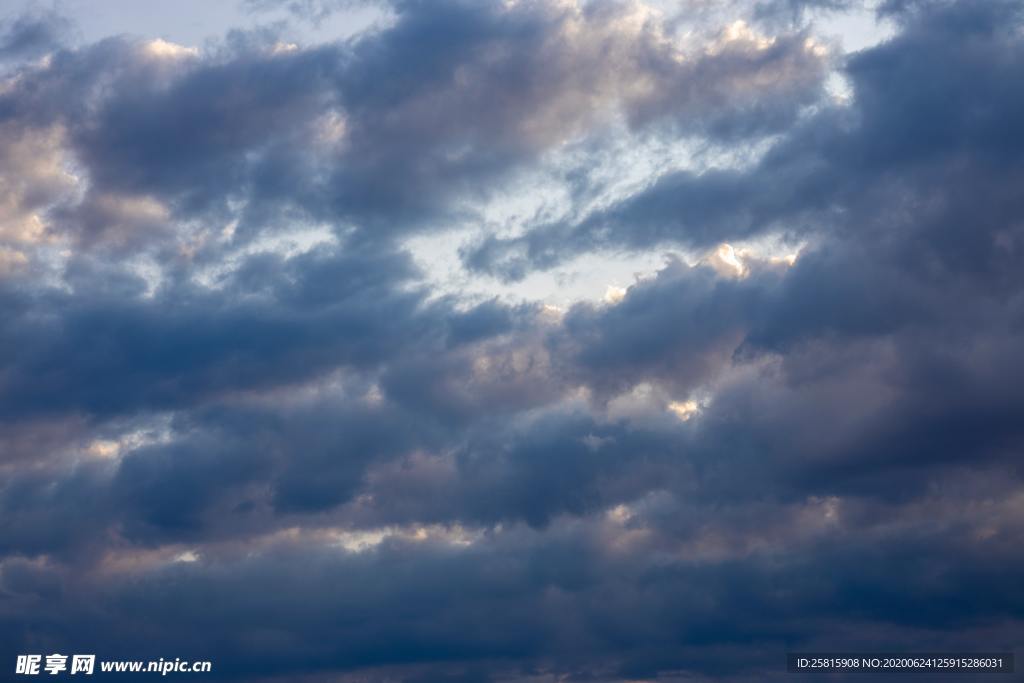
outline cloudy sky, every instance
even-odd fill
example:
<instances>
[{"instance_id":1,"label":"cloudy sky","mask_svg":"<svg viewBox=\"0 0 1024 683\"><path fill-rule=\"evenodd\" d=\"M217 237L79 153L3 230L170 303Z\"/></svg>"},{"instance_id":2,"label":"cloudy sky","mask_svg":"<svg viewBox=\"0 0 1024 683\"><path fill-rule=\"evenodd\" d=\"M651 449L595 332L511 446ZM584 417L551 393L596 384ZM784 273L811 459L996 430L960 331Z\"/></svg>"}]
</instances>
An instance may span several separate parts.
<instances>
[{"instance_id":1,"label":"cloudy sky","mask_svg":"<svg viewBox=\"0 0 1024 683\"><path fill-rule=\"evenodd\" d=\"M264 0L4 2L0 22L0 632L5 670L20 653L93 653L104 659L211 659L214 672L188 680L316 683L784 681L787 650L935 651L1012 650L1024 636L1024 7L1008 0Z\"/></svg>"}]
</instances>

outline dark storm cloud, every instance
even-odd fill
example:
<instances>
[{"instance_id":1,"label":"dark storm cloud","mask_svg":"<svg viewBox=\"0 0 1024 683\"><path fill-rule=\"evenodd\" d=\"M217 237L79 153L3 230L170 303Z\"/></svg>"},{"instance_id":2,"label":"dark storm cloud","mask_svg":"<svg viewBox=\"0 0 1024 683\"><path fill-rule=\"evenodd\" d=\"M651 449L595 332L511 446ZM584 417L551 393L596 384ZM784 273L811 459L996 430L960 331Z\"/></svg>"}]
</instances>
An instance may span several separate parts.
<instances>
[{"instance_id":1,"label":"dark storm cloud","mask_svg":"<svg viewBox=\"0 0 1024 683\"><path fill-rule=\"evenodd\" d=\"M0 96L0 116L10 126L35 135L57 125L64 134L61 149L80 164L90 187L80 202L69 196L52 208L50 230L78 236L83 242L141 240L156 230L138 221L140 202L148 202L156 224L199 217L209 221L240 220L239 239L293 218L351 224L369 241L466 214L466 203L496 195L493 185L570 138L600 133L620 111L637 130L666 125L676 133L731 139L765 135L790 125L800 107L818 99L827 60L807 47L803 33L783 35L767 48L745 34L683 54L670 42L669 25L628 5L553 6L545 3L451 2L440 3L398 2L393 25L341 44L291 51L268 37L231 41L201 56L175 45L120 38L57 53L47 65L25 68L14 87Z\"/></svg>"},{"instance_id":2,"label":"dark storm cloud","mask_svg":"<svg viewBox=\"0 0 1024 683\"><path fill-rule=\"evenodd\" d=\"M1020 211L1019 194L1012 190L1019 183L1023 101L1018 89L1011 87L1024 60L1017 31L1020 9L1012 3L992 3L976 8L960 4L924 3L933 11L913 13L901 34L879 47L850 56L844 69L856 94L849 108L827 109L798 125L751 170L678 171L658 178L648 189L570 225L553 225L512 240L490 238L467 254L466 264L516 280L534 267L548 267L582 250L676 244L698 247L775 232L812 236L840 231L875 234L880 239L909 239L912 232L928 233L920 254L905 254L916 261L928 257L986 266L1004 252L991 236L995 232L1014 228L1001 222Z\"/></svg>"},{"instance_id":3,"label":"dark storm cloud","mask_svg":"<svg viewBox=\"0 0 1024 683\"><path fill-rule=\"evenodd\" d=\"M680 455L681 435L667 419L662 431L638 429L630 425L598 423L583 412L551 412L539 418L501 426L496 420L484 421L449 458L410 458L374 471L367 487L373 499L354 505L353 515L362 523L398 523L423 522L467 525L520 523L541 529L563 515L586 516L632 500L651 490L671 486L684 487L689 481L687 468L672 461Z\"/></svg>"},{"instance_id":4,"label":"dark storm cloud","mask_svg":"<svg viewBox=\"0 0 1024 683\"><path fill-rule=\"evenodd\" d=\"M265 36L238 36L206 54L124 38L56 52L47 64L23 66L0 96L3 248L26 251L30 267L0 271L0 630L7 654L72 651L132 659L176 656L214 660L213 680L616 681L694 676L699 680L782 680L782 652L799 649L928 650L1012 649L1024 631L1021 483L1024 206L1024 95L1014 85L1024 65L1020 9L1011 3L888 3L898 34L844 62L854 95L849 107L816 106L826 63L799 29L766 44L738 29L679 61L666 51L657 20L629 22L629 5L395 3L394 24L345 44L292 50ZM742 268L726 267L713 253L692 267L677 258L614 302L551 308L437 295L393 237L460 211L573 136L606 136L605 107L623 113L632 134L744 145L778 135L753 167L667 173L632 195L568 225L548 226L513 240L488 239L465 256L473 265L511 278L593 249L682 244L703 249L721 241L781 232L807 242L793 264L737 251ZM338 240L294 249L259 242L297 223L325 223ZM834 3L780 3L793 12ZM157 266L130 260L145 251Z\"/></svg>"},{"instance_id":5,"label":"dark storm cloud","mask_svg":"<svg viewBox=\"0 0 1024 683\"><path fill-rule=\"evenodd\" d=\"M614 396L646 380L671 382L685 390L699 386L729 361L752 318L757 315L767 293L774 289L775 273L766 273L752 279L740 281L723 279L709 267L694 268L675 262L663 269L654 280L635 284L622 302L612 308L576 305L565 316L563 333L550 340L557 353L566 355L572 371L583 373L577 380L607 396Z\"/></svg>"},{"instance_id":6,"label":"dark storm cloud","mask_svg":"<svg viewBox=\"0 0 1024 683\"><path fill-rule=\"evenodd\" d=\"M898 531L882 526L853 535L841 525L802 540L789 539L785 551L770 546L733 557L672 563L661 561L649 538L616 550L608 547L598 527L565 527L542 536L525 530L501 532L468 548L432 542L387 541L371 551L353 555L299 543L282 543L258 553L152 567L134 581L95 586L100 577L75 576L17 560L3 565L3 589L22 604L35 606L28 622L48 635L36 647L56 645L67 636L47 624L58 623L90 650L128 657L158 656L167 649L193 658L208 657L220 664L213 680L299 670L322 673L388 665L412 667L395 680L458 666L526 677L508 663L531 662L528 671L595 676L595 680L620 680L684 669L718 678L778 676L777 649L819 644L815 633L849 624L863 627L851 640L864 649L886 642L892 647L924 642L949 648L948 628L959 634L960 645L1008 647L1019 628L1008 628L995 635L971 631L978 619L1019 619L1023 606L1015 578L1023 562L1018 548L1005 540L975 541L954 530L935 532L923 516ZM65 590L82 596L56 619L54 597ZM908 629L872 631L871 623ZM218 610L195 610L213 600ZM108 606L99 616L91 616L100 604ZM8 640L21 649L34 644ZM4 632L17 631L5 619ZM143 615L158 614L156 624Z\"/></svg>"},{"instance_id":7,"label":"dark storm cloud","mask_svg":"<svg viewBox=\"0 0 1024 683\"><path fill-rule=\"evenodd\" d=\"M0 417L5 420L68 412L98 416L191 406L220 394L298 383L339 365L374 366L431 329L430 317L416 314L423 295L398 288L413 272L406 256L349 250L310 253L289 259L253 256L219 289L211 290L173 281L147 299L143 280L119 270L107 271L88 262L74 265L67 276L74 292L17 290L10 293L14 313L4 321L2 345L10 350L4 357Z\"/></svg>"},{"instance_id":8,"label":"dark storm cloud","mask_svg":"<svg viewBox=\"0 0 1024 683\"><path fill-rule=\"evenodd\" d=\"M516 327L521 327L530 310L512 310L495 299L493 299L477 305L467 311L454 314L449 321L449 330L448 341L451 346L455 346L473 342L480 339L510 332Z\"/></svg>"},{"instance_id":9,"label":"dark storm cloud","mask_svg":"<svg viewBox=\"0 0 1024 683\"><path fill-rule=\"evenodd\" d=\"M799 105L814 100L823 75L823 60L805 50L802 37L788 37L764 51L741 39L717 52L680 60L665 44L662 24L628 14L628 6L613 4L556 7L526 2L501 11L496 4L399 2L397 23L380 39L362 40L353 47L354 67L341 74L342 99L352 125L353 156L365 161L359 165L338 164L333 182L335 210L370 220L384 212L401 217L437 214L440 199L487 195L479 180L494 180L566 138L572 138L621 108L633 125L671 124L687 132L724 136L756 135L791 121Z\"/></svg>"},{"instance_id":10,"label":"dark storm cloud","mask_svg":"<svg viewBox=\"0 0 1024 683\"><path fill-rule=\"evenodd\" d=\"M70 28L70 21L55 12L38 11L14 16L7 16L0 20L0 62L12 62L22 60L39 58L60 46L64 41Z\"/></svg>"},{"instance_id":11,"label":"dark storm cloud","mask_svg":"<svg viewBox=\"0 0 1024 683\"><path fill-rule=\"evenodd\" d=\"M345 523L344 517L328 514L364 491L367 472L411 452L442 447L449 435L441 426L397 406L341 396L342 389L325 389L316 400L292 400L285 403L244 402L178 414L163 430L150 430L151 443L125 446L121 458L82 458L69 470L59 463L14 471L0 488L0 507L4 512L0 536L2 553L35 557L45 554L87 569L118 548L145 550L171 544L245 541L302 523L307 530ZM343 385L347 395L359 384L358 379Z\"/></svg>"}]
</instances>

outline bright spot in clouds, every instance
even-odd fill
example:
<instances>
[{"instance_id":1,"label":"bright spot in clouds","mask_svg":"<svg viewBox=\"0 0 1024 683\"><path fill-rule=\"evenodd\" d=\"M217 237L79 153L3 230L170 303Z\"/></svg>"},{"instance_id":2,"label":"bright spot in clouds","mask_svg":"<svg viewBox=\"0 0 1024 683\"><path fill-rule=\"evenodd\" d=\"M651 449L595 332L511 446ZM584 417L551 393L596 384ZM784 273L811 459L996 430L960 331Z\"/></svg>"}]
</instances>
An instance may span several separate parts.
<instances>
[{"instance_id":1,"label":"bright spot in clouds","mask_svg":"<svg viewBox=\"0 0 1024 683\"><path fill-rule=\"evenodd\" d=\"M682 421L688 421L700 413L700 406L696 401L690 400L685 401L673 401L669 403L667 409Z\"/></svg>"},{"instance_id":2,"label":"bright spot in clouds","mask_svg":"<svg viewBox=\"0 0 1024 683\"><path fill-rule=\"evenodd\" d=\"M199 52L198 48L184 46L158 38L150 41L145 44L145 50L149 55L159 58L178 59L198 56Z\"/></svg>"}]
</instances>

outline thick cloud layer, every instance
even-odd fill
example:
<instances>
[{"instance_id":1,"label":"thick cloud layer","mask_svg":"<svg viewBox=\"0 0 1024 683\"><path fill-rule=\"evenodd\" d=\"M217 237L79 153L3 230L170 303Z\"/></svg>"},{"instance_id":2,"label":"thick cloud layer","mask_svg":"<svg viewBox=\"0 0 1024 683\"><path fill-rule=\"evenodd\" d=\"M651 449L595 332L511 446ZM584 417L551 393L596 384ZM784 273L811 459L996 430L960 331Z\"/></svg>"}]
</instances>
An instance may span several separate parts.
<instances>
[{"instance_id":1,"label":"thick cloud layer","mask_svg":"<svg viewBox=\"0 0 1024 683\"><path fill-rule=\"evenodd\" d=\"M1019 264L1024 244L1024 18L1016 2L898 2L879 8L894 36L848 55L806 18L850 9L844 2L729 3L729 20L695 2L669 14L636 2L391 2L385 21L344 42L298 47L278 29L233 34L200 48L139 36L70 44L68 20L44 14L6 18L0 48L0 452L0 628L6 653L94 652L102 659L212 659L211 680L330 681L778 680L790 650L1012 651L1024 633L1024 466L1024 281ZM439 286L408 238L443 246L455 230L470 235L459 250L469 278L515 282L580 258L672 251L662 269L603 299L556 307L534 298L473 298ZM290 3L289 11L316 21L349 3ZM519 189L555 192L537 207ZM664 157L615 159L624 147ZM641 182L607 183L608 169ZM850 93L836 97L834 79L845 77Z\"/></svg>"}]
</instances>

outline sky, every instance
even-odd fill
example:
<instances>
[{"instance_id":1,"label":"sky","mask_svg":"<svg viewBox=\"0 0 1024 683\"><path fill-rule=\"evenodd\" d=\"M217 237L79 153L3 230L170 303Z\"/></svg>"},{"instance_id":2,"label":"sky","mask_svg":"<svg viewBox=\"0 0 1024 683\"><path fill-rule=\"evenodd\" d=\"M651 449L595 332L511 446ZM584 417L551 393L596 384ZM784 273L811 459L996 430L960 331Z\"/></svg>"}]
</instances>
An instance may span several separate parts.
<instances>
[{"instance_id":1,"label":"sky","mask_svg":"<svg viewBox=\"0 0 1024 683\"><path fill-rule=\"evenodd\" d=\"M1024 126L1024 6L1007 0L247 0L5 2L0 3L0 666L13 670L17 654L91 653L104 660L211 660L212 672L188 680L276 683L513 683L742 682L788 680L786 652L1013 652L1024 639Z\"/></svg>"}]
</instances>

